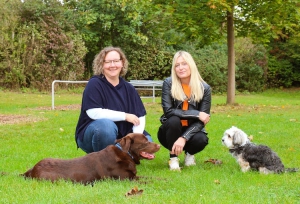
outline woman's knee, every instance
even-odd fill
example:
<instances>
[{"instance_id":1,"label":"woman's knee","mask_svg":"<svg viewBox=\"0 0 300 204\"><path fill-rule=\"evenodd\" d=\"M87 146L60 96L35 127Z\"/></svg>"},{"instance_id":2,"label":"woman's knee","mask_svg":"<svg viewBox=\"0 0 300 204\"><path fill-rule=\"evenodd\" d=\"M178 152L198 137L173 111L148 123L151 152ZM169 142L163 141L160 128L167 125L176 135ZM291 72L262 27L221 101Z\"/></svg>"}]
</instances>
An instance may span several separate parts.
<instances>
[{"instance_id":1,"label":"woman's knee","mask_svg":"<svg viewBox=\"0 0 300 204\"><path fill-rule=\"evenodd\" d=\"M101 140L113 140L113 142L116 138L118 133L118 129L116 125L113 121L106 119L98 119L100 120L96 120L90 125L92 130L92 136L94 141Z\"/></svg>"},{"instance_id":2,"label":"woman's knee","mask_svg":"<svg viewBox=\"0 0 300 204\"><path fill-rule=\"evenodd\" d=\"M186 145L186 146L185 150L191 154L194 154L199 152L203 150L208 144L209 139L206 134L207 133L202 132L193 136Z\"/></svg>"},{"instance_id":3,"label":"woman's knee","mask_svg":"<svg viewBox=\"0 0 300 204\"><path fill-rule=\"evenodd\" d=\"M117 135L118 129L116 125L113 121L106 119L99 119L97 120L96 120L89 125L87 129L91 129L94 133L95 134L112 134Z\"/></svg>"},{"instance_id":4,"label":"woman's knee","mask_svg":"<svg viewBox=\"0 0 300 204\"><path fill-rule=\"evenodd\" d=\"M201 143L207 145L209 140L209 138L208 138L206 133L202 132L201 132L200 136L197 138L200 144Z\"/></svg>"},{"instance_id":5,"label":"woman's knee","mask_svg":"<svg viewBox=\"0 0 300 204\"><path fill-rule=\"evenodd\" d=\"M109 145L114 143L117 137L118 131L118 129L116 125L113 121L105 119L98 119L100 120L96 120L89 125L86 130L84 134L84 141L86 149L94 149L91 151L99 151Z\"/></svg>"},{"instance_id":6,"label":"woman's knee","mask_svg":"<svg viewBox=\"0 0 300 204\"><path fill-rule=\"evenodd\" d=\"M200 136L199 134L198 137L196 139L196 144L197 142L198 146L202 147L203 150L204 148L204 147L208 145L209 138L208 138L206 133L201 132Z\"/></svg>"},{"instance_id":7,"label":"woman's knee","mask_svg":"<svg viewBox=\"0 0 300 204\"><path fill-rule=\"evenodd\" d=\"M166 122L167 123L163 125L165 125L167 129L182 129L181 122L180 118L177 116L173 116L169 118L168 119Z\"/></svg>"}]
</instances>

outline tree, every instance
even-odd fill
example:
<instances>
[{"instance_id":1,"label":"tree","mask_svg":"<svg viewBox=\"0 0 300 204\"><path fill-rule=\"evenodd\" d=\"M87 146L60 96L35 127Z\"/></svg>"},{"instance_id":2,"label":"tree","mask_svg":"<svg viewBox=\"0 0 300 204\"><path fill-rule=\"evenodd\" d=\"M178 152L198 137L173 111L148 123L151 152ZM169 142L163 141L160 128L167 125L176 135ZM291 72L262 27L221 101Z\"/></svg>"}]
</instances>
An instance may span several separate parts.
<instances>
[{"instance_id":1,"label":"tree","mask_svg":"<svg viewBox=\"0 0 300 204\"><path fill-rule=\"evenodd\" d=\"M92 62L96 54L103 48L107 46L117 46L122 48L126 55L130 63L130 68L126 76L127 79L154 79L168 72L169 61L166 59L171 55L164 48L165 44L158 35L157 28L159 23L159 18L161 11L154 6L151 1L121 0L83 0L79 1L75 0L68 0L63 4L76 14L76 26L82 35L86 45L89 51L86 57L85 62L88 69L88 74L92 74Z\"/></svg>"},{"instance_id":2,"label":"tree","mask_svg":"<svg viewBox=\"0 0 300 204\"><path fill-rule=\"evenodd\" d=\"M151 23L149 16L149 12L151 12L150 1L136 1L118 0L114 1L110 0L83 0L79 1L75 0L70 0L65 2L65 6L73 10L77 17L76 26L77 28L83 36L85 43L89 51L86 59L87 67L91 68L91 64L89 64L97 53L103 48L107 46L119 46L123 49L133 45L144 45L149 41L147 25ZM147 18L149 18L148 22L145 22Z\"/></svg>"},{"instance_id":3,"label":"tree","mask_svg":"<svg viewBox=\"0 0 300 204\"><path fill-rule=\"evenodd\" d=\"M292 0L290 1L282 0L274 1L270 0L266 1L258 0L239 0L241 1L234 0L232 1L227 1L227 6L223 8L227 8L227 28L228 56L228 69L230 73L228 76L227 104L233 104L235 101L235 88L234 84L235 78L233 77L235 62L232 48L234 43L234 37L233 33L235 27L237 32L237 36L242 36L244 37L249 36L257 42L263 42L261 43L270 42L271 38L286 37L282 31L286 28L292 29L296 27L295 22L299 21L299 16L296 9L297 2ZM224 1L220 0L216 0L216 4L222 5ZM235 17L235 21L231 18L231 16Z\"/></svg>"},{"instance_id":4,"label":"tree","mask_svg":"<svg viewBox=\"0 0 300 204\"><path fill-rule=\"evenodd\" d=\"M233 6L231 6L231 12L229 9L227 12L227 37L228 57L228 76L227 95L227 104L233 104L235 101L235 61L234 42L234 21L233 10Z\"/></svg>"},{"instance_id":5,"label":"tree","mask_svg":"<svg viewBox=\"0 0 300 204\"><path fill-rule=\"evenodd\" d=\"M210 0L204 1L166 0L164 1L158 0L154 2L160 6L166 13L167 18L164 25L170 25L172 29L184 34L184 40L198 41L199 46L222 39L225 33L227 34L228 56L228 77L227 100L227 104L235 104L235 77L234 36L251 37L255 42L268 43L272 39L280 37L286 37L282 31L287 28L291 32L295 32L294 30L299 24L299 12L297 12L298 0L279 0L275 1L271 0ZM226 24L227 30L224 29Z\"/></svg>"}]
</instances>

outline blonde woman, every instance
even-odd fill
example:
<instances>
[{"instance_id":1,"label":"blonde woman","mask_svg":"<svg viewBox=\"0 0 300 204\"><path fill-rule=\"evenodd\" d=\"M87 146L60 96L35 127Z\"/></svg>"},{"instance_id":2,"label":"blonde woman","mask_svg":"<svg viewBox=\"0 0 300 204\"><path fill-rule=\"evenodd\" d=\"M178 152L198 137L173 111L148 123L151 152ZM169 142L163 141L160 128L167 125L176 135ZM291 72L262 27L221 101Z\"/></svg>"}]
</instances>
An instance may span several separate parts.
<instances>
[{"instance_id":1,"label":"blonde woman","mask_svg":"<svg viewBox=\"0 0 300 204\"><path fill-rule=\"evenodd\" d=\"M208 143L207 133L204 128L210 119L211 97L211 88L202 78L199 72L192 56L188 52L182 51L178 51L174 56L172 64L171 77L165 79L163 84L161 101L164 114L161 118L161 125L158 131L158 140L164 147L168 149L170 153L169 168L172 170L180 170L179 160L178 156L183 152L185 153L185 157L184 162L185 166L189 166L196 165L195 154L198 153L204 149Z\"/></svg>"},{"instance_id":2,"label":"blonde woman","mask_svg":"<svg viewBox=\"0 0 300 204\"><path fill-rule=\"evenodd\" d=\"M78 147L87 153L99 151L105 148L109 145L114 144L116 139L119 139L125 136L129 133L143 133L152 142L151 136L145 131L145 119L146 111L138 93L133 86L122 78L126 74L128 67L128 62L126 56L120 48L116 47L106 47L96 56L93 62L93 66L94 76L92 76L87 84L83 93L81 110L76 129L75 138Z\"/></svg>"}]
</instances>

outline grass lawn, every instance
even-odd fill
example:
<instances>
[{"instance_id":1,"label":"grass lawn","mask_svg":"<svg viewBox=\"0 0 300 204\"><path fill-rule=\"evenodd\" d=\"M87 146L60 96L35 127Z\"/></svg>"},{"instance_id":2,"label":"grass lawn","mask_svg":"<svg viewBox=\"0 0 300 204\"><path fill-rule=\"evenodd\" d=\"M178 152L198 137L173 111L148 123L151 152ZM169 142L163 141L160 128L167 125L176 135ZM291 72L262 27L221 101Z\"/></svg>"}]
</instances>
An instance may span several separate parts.
<instances>
[{"instance_id":1,"label":"grass lawn","mask_svg":"<svg viewBox=\"0 0 300 204\"><path fill-rule=\"evenodd\" d=\"M300 203L300 172L275 175L262 175L256 172L242 173L236 161L221 143L221 138L225 130L233 125L240 128L253 137L253 143L269 145L281 158L286 167L300 167L300 89L290 90L271 90L261 93L244 95L240 94L236 96L236 106L225 106L226 95L212 95L213 103L210 122L207 126L209 145L200 153L196 155L197 165L190 167L183 167L182 172L173 172L168 170L168 151L163 148L156 154L156 158L152 161L144 160L137 166L138 176L148 176L140 182L134 181L107 180L94 183L94 187L63 181L52 183L48 181L26 180L19 175L42 159L48 157L69 159L81 156L85 154L82 150L76 148L74 137L75 128L79 114L81 99L81 94L64 92L55 94L55 110L51 110L51 94L11 92L0 91L0 173L0 203L108 203L177 203L210 203ZM152 103L152 99L142 99L147 110L146 125L147 131L151 133L155 142L158 142L156 134L159 126L159 118L162 112L158 97L156 103ZM135 187L144 192L140 195L125 197L126 193ZM209 162L204 162L209 159L218 159L222 161L222 165L215 165ZM183 154L179 159L183 163Z\"/></svg>"}]
</instances>

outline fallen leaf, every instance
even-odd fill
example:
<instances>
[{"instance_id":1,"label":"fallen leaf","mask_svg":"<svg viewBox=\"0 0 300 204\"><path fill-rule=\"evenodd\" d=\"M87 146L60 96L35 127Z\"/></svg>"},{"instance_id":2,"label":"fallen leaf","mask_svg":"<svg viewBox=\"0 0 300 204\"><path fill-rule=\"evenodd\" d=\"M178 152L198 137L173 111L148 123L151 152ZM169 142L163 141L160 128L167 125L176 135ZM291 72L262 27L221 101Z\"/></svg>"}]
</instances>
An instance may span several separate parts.
<instances>
[{"instance_id":1,"label":"fallen leaf","mask_svg":"<svg viewBox=\"0 0 300 204\"><path fill-rule=\"evenodd\" d=\"M2 176L7 175L9 174L6 172L0 172L1 177Z\"/></svg>"},{"instance_id":2,"label":"fallen leaf","mask_svg":"<svg viewBox=\"0 0 300 204\"><path fill-rule=\"evenodd\" d=\"M253 141L253 135L249 135L248 139L251 141Z\"/></svg>"},{"instance_id":3,"label":"fallen leaf","mask_svg":"<svg viewBox=\"0 0 300 204\"><path fill-rule=\"evenodd\" d=\"M65 130L62 128L60 128L60 131L63 132Z\"/></svg>"},{"instance_id":4,"label":"fallen leaf","mask_svg":"<svg viewBox=\"0 0 300 204\"><path fill-rule=\"evenodd\" d=\"M209 162L213 164L218 165L222 164L222 161L217 159L209 159L205 161L205 163Z\"/></svg>"},{"instance_id":5,"label":"fallen leaf","mask_svg":"<svg viewBox=\"0 0 300 204\"><path fill-rule=\"evenodd\" d=\"M138 188L136 186L133 188L125 194L126 197L136 195L141 195L143 192L142 188L141 190L138 190Z\"/></svg>"},{"instance_id":6,"label":"fallen leaf","mask_svg":"<svg viewBox=\"0 0 300 204\"><path fill-rule=\"evenodd\" d=\"M297 121L297 119L291 119L288 121L293 122Z\"/></svg>"},{"instance_id":7,"label":"fallen leaf","mask_svg":"<svg viewBox=\"0 0 300 204\"><path fill-rule=\"evenodd\" d=\"M220 184L220 181L218 180L214 180L215 185L216 184Z\"/></svg>"}]
</instances>

